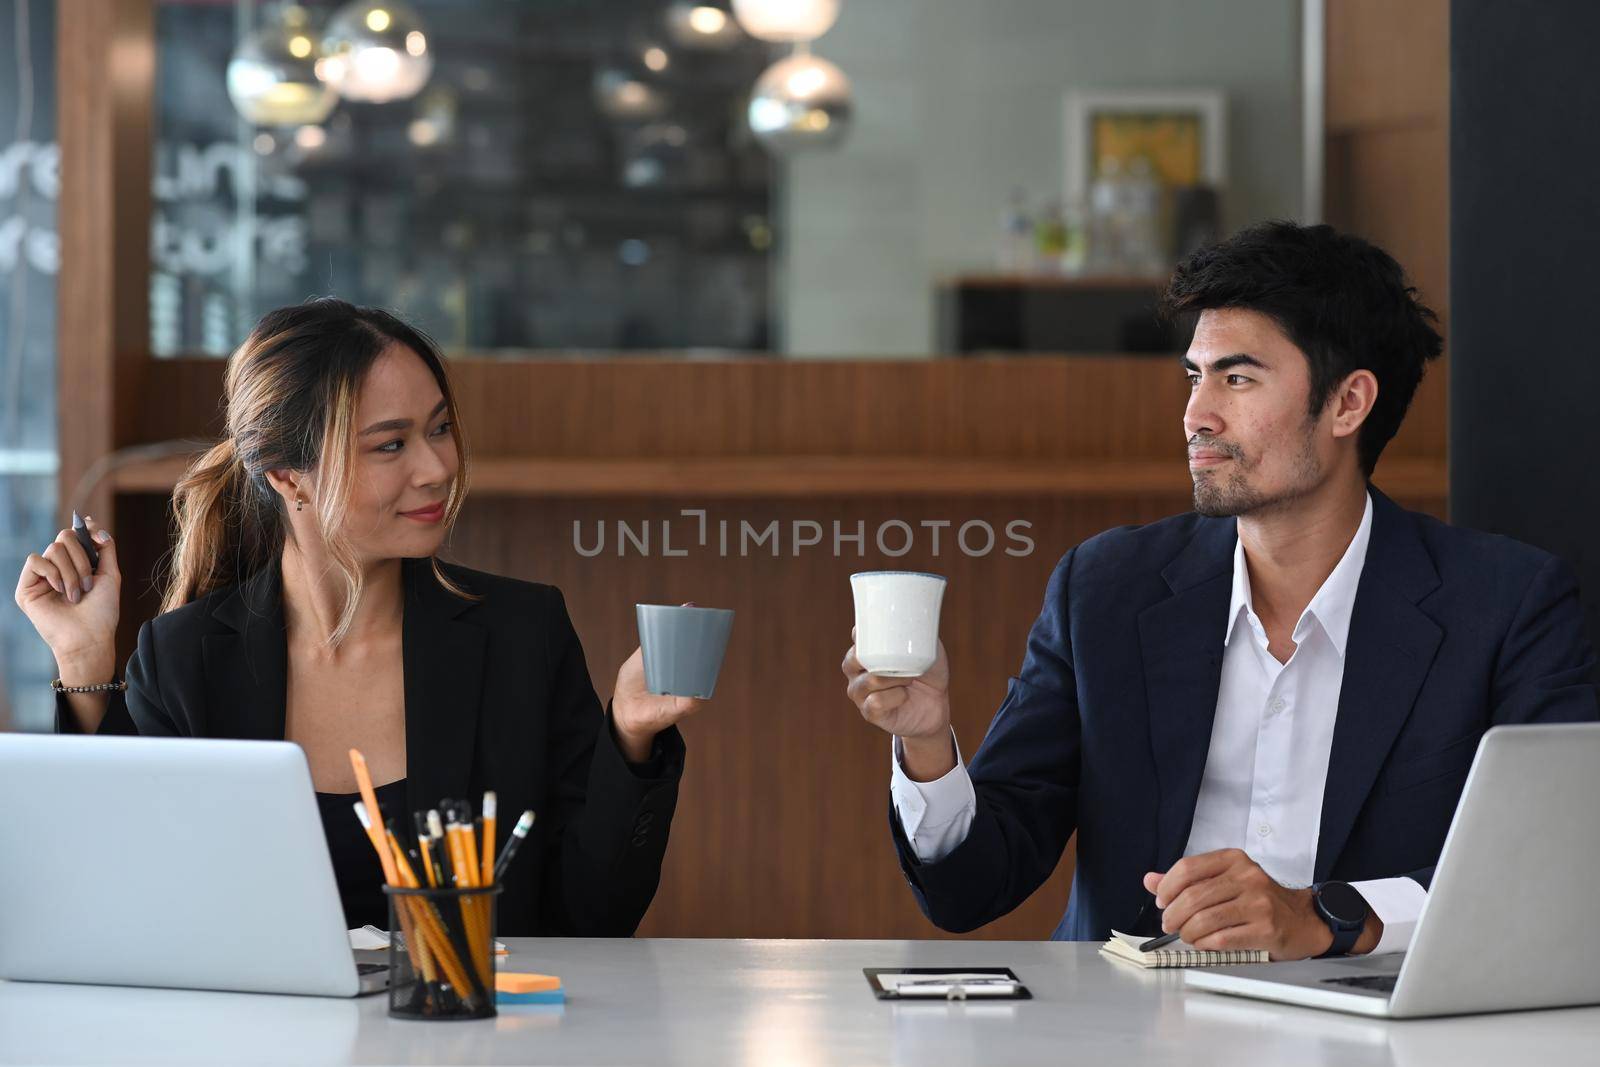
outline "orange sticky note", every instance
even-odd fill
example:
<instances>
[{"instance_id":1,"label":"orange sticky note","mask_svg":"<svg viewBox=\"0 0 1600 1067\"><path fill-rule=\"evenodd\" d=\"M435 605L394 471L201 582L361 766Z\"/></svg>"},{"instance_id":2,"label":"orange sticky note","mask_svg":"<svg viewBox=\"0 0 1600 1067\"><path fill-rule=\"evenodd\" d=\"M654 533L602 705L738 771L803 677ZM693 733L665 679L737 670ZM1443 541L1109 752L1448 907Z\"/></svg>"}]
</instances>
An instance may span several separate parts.
<instances>
[{"instance_id":1,"label":"orange sticky note","mask_svg":"<svg viewBox=\"0 0 1600 1067\"><path fill-rule=\"evenodd\" d=\"M496 976L495 987L498 992L518 994L553 991L561 989L562 983L560 977L538 974L507 972L498 972Z\"/></svg>"}]
</instances>

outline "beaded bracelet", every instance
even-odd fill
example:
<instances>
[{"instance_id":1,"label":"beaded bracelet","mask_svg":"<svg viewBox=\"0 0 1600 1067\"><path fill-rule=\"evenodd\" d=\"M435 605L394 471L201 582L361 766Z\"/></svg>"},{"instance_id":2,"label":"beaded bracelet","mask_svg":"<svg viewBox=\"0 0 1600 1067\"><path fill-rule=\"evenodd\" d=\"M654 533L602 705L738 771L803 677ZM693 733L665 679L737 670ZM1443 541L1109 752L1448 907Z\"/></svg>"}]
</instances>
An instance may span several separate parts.
<instances>
[{"instance_id":1,"label":"beaded bracelet","mask_svg":"<svg viewBox=\"0 0 1600 1067\"><path fill-rule=\"evenodd\" d=\"M74 693L121 692L126 690L127 684L125 680L116 680L111 682L82 686L64 686L59 676L51 682L51 688L57 693L69 694Z\"/></svg>"}]
</instances>

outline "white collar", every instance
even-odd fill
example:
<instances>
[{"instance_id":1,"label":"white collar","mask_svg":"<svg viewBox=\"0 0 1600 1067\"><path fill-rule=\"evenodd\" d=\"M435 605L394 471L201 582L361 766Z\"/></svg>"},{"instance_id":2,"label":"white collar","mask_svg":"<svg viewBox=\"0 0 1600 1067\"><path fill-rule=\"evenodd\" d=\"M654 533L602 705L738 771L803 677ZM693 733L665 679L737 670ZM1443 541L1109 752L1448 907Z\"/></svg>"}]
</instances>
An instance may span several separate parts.
<instances>
[{"instance_id":1,"label":"white collar","mask_svg":"<svg viewBox=\"0 0 1600 1067\"><path fill-rule=\"evenodd\" d=\"M1292 640L1299 645L1313 622L1320 626L1342 659L1344 655L1355 598L1369 543L1373 510L1372 498L1369 491L1360 524L1342 557L1307 606L1294 628ZM1242 614L1257 626L1242 540L1236 538L1233 566L1232 593L1224 642L1225 647L1230 642Z\"/></svg>"}]
</instances>

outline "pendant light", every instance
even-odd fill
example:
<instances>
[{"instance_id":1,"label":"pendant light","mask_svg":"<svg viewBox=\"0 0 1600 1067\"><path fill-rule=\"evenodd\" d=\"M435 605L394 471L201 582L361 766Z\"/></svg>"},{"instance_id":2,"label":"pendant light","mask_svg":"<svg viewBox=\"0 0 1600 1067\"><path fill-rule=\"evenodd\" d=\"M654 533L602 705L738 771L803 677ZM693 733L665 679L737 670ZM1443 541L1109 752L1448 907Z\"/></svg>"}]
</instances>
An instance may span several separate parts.
<instances>
[{"instance_id":1,"label":"pendant light","mask_svg":"<svg viewBox=\"0 0 1600 1067\"><path fill-rule=\"evenodd\" d=\"M850 126L853 109L852 90L848 79L837 66L811 53L806 45L800 44L793 54L770 67L755 82L748 108L748 122L754 135L771 150L781 154L835 147L842 141Z\"/></svg>"},{"instance_id":2,"label":"pendant light","mask_svg":"<svg viewBox=\"0 0 1600 1067\"><path fill-rule=\"evenodd\" d=\"M323 123L338 102L337 91L317 78L314 69L321 53L304 8L289 4L268 17L266 24L245 36L237 45L226 68L226 88L233 106L245 120L261 126L294 126Z\"/></svg>"},{"instance_id":3,"label":"pendant light","mask_svg":"<svg viewBox=\"0 0 1600 1067\"><path fill-rule=\"evenodd\" d=\"M329 21L322 40L323 57L316 66L318 76L336 89L342 97L357 101L380 103L409 98L419 92L431 76L433 60L423 23L406 4L389 0L355 0L337 11Z\"/></svg>"}]
</instances>

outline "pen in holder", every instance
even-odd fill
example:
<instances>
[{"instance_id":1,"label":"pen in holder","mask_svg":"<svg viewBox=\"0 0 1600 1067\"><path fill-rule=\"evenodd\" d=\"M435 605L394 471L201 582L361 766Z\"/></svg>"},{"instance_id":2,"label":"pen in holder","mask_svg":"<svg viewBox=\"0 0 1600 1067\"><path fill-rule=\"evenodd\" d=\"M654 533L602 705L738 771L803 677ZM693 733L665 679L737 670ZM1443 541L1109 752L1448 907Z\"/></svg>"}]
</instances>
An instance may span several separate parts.
<instances>
[{"instance_id":1,"label":"pen in holder","mask_svg":"<svg viewBox=\"0 0 1600 1067\"><path fill-rule=\"evenodd\" d=\"M396 1018L458 1020L490 1018L497 1014L494 975L495 897L500 891L499 884L471 888L383 887L389 903L389 1015Z\"/></svg>"}]
</instances>

